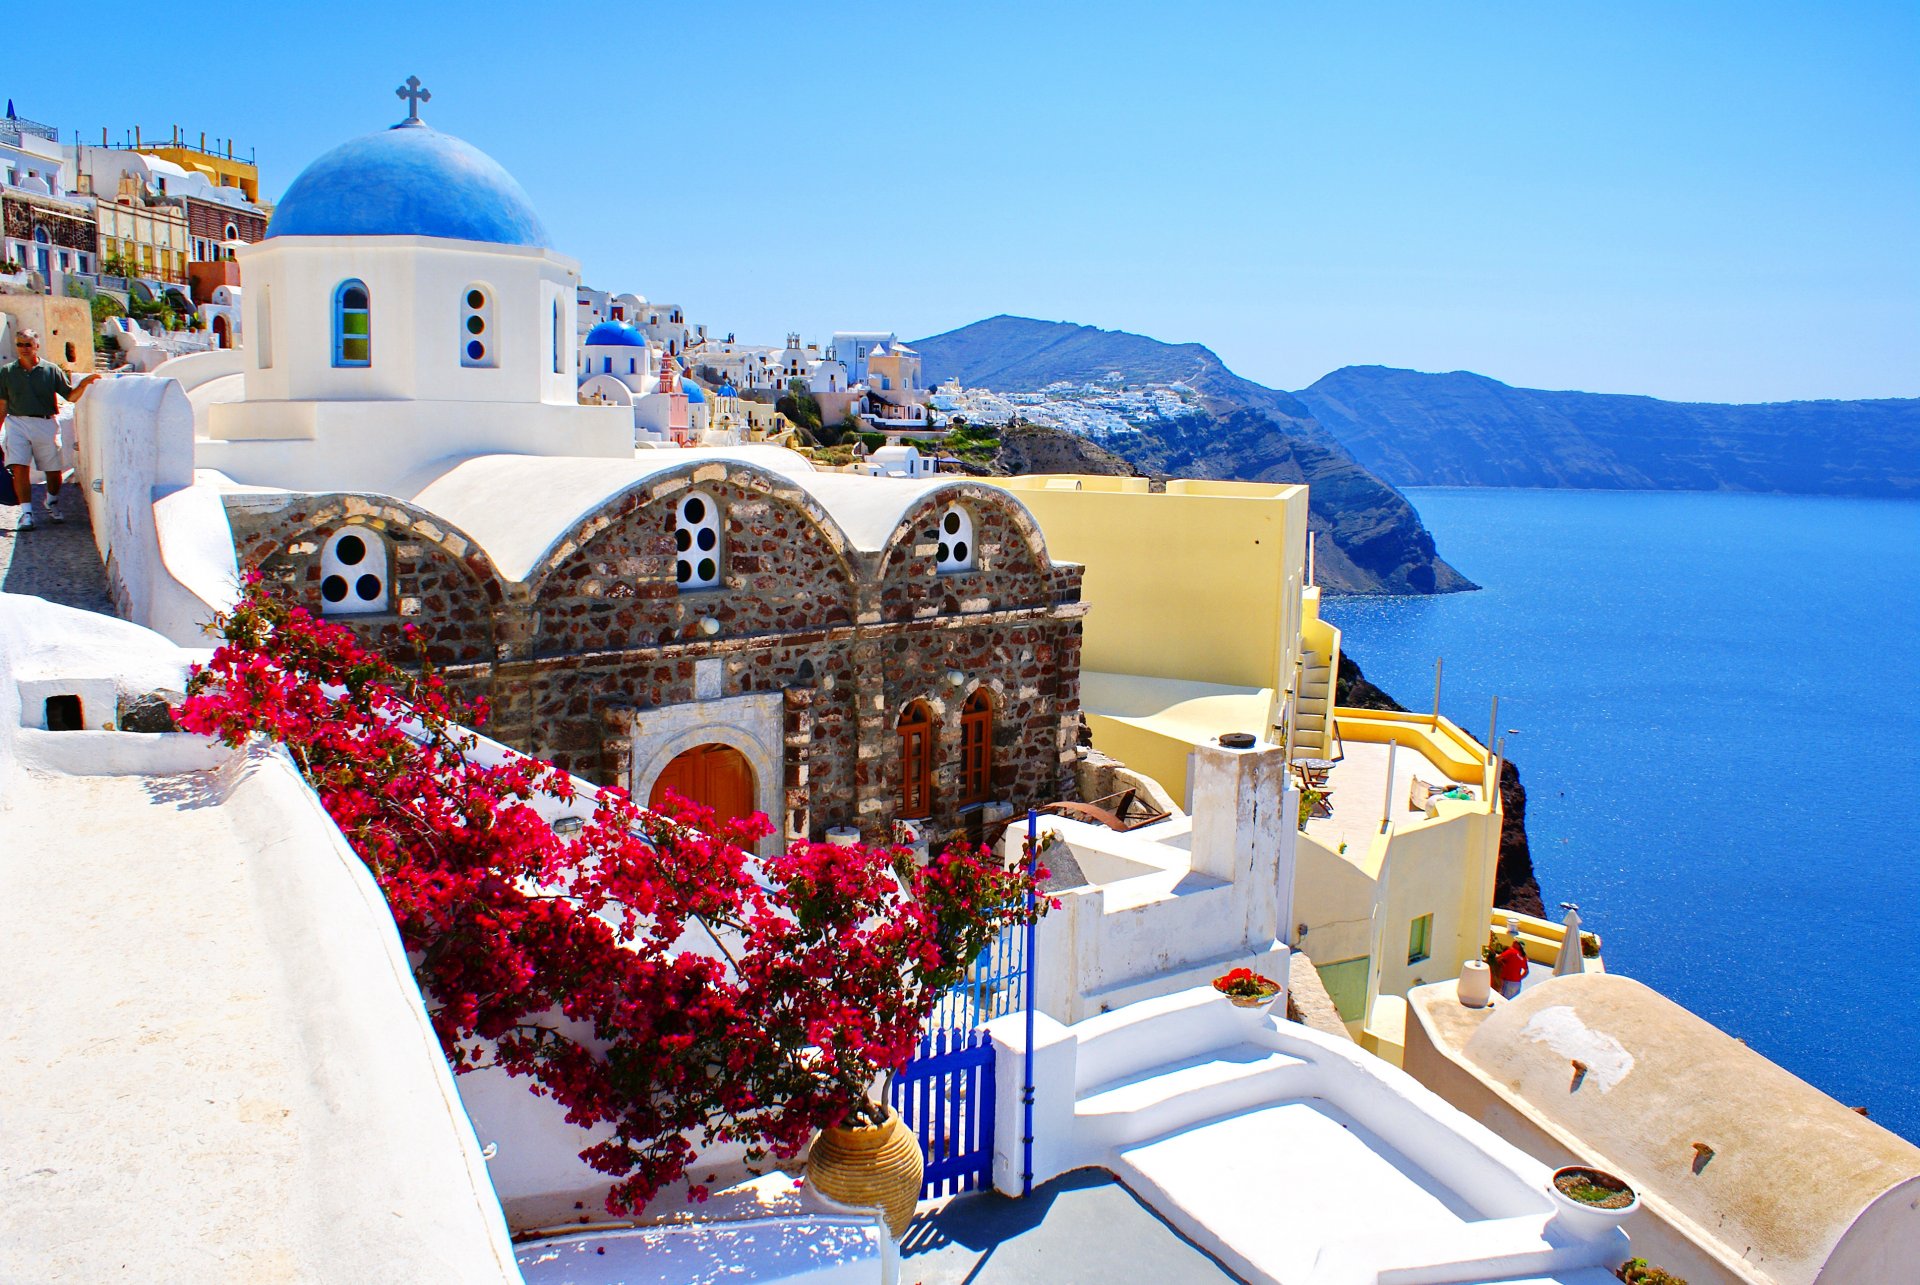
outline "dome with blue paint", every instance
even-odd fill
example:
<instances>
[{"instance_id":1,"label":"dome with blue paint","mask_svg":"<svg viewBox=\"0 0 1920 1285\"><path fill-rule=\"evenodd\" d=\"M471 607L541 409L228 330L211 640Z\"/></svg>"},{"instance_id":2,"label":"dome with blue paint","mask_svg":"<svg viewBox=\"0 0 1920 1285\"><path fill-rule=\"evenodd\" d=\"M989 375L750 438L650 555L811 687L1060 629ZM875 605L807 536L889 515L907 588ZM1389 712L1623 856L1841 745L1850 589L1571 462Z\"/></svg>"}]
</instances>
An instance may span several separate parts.
<instances>
[{"instance_id":1,"label":"dome with blue paint","mask_svg":"<svg viewBox=\"0 0 1920 1285\"><path fill-rule=\"evenodd\" d=\"M586 346L646 347L646 339L637 329L627 323L616 321L603 321L590 328L582 342Z\"/></svg>"},{"instance_id":2,"label":"dome with blue paint","mask_svg":"<svg viewBox=\"0 0 1920 1285\"><path fill-rule=\"evenodd\" d=\"M682 391L687 395L690 404L699 404L704 403L706 399L704 391L699 385L690 378L682 377L681 382Z\"/></svg>"},{"instance_id":3,"label":"dome with blue paint","mask_svg":"<svg viewBox=\"0 0 1920 1285\"><path fill-rule=\"evenodd\" d=\"M717 391L717 395L724 398L732 398L737 397L737 393L733 385L729 382L724 382Z\"/></svg>"},{"instance_id":4,"label":"dome with blue paint","mask_svg":"<svg viewBox=\"0 0 1920 1285\"><path fill-rule=\"evenodd\" d=\"M312 163L295 179L275 209L265 236L380 236L409 235L548 249L547 234L523 189L498 162L462 140L412 121L341 144Z\"/></svg>"}]
</instances>

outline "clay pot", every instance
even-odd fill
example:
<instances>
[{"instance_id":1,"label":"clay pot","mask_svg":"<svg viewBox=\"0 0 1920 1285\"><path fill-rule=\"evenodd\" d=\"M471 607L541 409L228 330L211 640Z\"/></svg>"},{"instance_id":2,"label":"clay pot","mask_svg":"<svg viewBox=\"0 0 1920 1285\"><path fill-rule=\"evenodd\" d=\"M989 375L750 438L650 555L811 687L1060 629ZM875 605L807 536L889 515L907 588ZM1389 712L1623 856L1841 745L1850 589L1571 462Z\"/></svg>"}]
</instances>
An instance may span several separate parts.
<instances>
[{"instance_id":1,"label":"clay pot","mask_svg":"<svg viewBox=\"0 0 1920 1285\"><path fill-rule=\"evenodd\" d=\"M1597 1237L1611 1227L1617 1226L1641 1207L1639 1197L1630 1185L1607 1171L1577 1165L1556 1168L1547 1186L1547 1192L1557 1208L1556 1221L1584 1237ZM1560 1182L1562 1178L1597 1180L1607 1186L1616 1186L1622 1190L1606 1205L1590 1203L1577 1199L1560 1189Z\"/></svg>"},{"instance_id":2,"label":"clay pot","mask_svg":"<svg viewBox=\"0 0 1920 1285\"><path fill-rule=\"evenodd\" d=\"M824 1196L844 1205L882 1208L892 1237L899 1239L913 1218L923 1178L924 1163L918 1140L893 1108L888 1107L884 1124L876 1126L852 1126L823 1130L812 1145L807 1164L807 1181Z\"/></svg>"}]
</instances>

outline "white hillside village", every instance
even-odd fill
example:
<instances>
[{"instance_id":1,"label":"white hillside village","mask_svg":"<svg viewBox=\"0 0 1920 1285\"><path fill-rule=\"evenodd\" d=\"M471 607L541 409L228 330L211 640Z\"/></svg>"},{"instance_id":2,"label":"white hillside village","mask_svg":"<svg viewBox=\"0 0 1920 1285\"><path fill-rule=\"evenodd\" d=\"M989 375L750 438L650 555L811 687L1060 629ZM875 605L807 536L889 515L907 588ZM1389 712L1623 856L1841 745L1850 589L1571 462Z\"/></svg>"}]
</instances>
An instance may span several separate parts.
<instances>
[{"instance_id":1,"label":"white hillside village","mask_svg":"<svg viewBox=\"0 0 1920 1285\"><path fill-rule=\"evenodd\" d=\"M0 1127L0 1281L652 1282L1191 1281L1605 1285L1636 1259L1693 1284L1840 1285L1907 1280L1920 1256L1920 1151L1609 965L1594 926L1495 904L1505 810L1499 728L1341 703L1341 631L1323 618L1306 486L1072 475L986 478L953 467L946 429L1021 420L1100 440L1207 414L1194 387L1107 379L1013 394L928 382L915 344L886 329L740 339L694 306L587 284L517 181L479 146L435 129L429 90L410 79L393 102L342 106L354 122L271 203L258 236L217 234L165 272L139 254L23 265L0 300L9 417L52 425L0 527L0 875L8 889ZM110 197L32 129L3 195L65 236L112 209L172 217L158 167L118 169ZM242 172L208 151L213 187Z\"/></svg>"},{"instance_id":2,"label":"white hillside village","mask_svg":"<svg viewBox=\"0 0 1920 1285\"><path fill-rule=\"evenodd\" d=\"M1196 390L1184 383L1130 383L1117 371L1100 380L1077 386L1061 380L1034 392L997 393L987 389L961 388L956 380L937 387L930 401L935 409L974 424L1003 424L1019 420L1080 435L1101 442L1146 428L1164 427L1181 420L1204 416Z\"/></svg>"}]
</instances>

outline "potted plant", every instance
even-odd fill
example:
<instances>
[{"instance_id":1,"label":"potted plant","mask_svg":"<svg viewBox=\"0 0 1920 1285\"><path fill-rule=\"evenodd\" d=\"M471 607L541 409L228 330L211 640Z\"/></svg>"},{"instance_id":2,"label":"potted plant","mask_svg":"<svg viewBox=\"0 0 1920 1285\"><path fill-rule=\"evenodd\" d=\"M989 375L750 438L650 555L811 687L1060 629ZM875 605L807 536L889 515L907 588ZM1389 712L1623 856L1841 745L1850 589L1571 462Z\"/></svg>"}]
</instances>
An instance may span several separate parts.
<instances>
[{"instance_id":1,"label":"potted plant","mask_svg":"<svg viewBox=\"0 0 1920 1285\"><path fill-rule=\"evenodd\" d=\"M1573 1165L1554 1170L1547 1192L1558 1210L1556 1215L1563 1223L1580 1230L1597 1231L1617 1224L1637 1210L1640 1204L1637 1194L1631 1186L1614 1174L1588 1166Z\"/></svg>"},{"instance_id":2,"label":"potted plant","mask_svg":"<svg viewBox=\"0 0 1920 1285\"><path fill-rule=\"evenodd\" d=\"M1213 988L1225 997L1236 1007L1263 1011L1281 991L1280 983L1241 966L1213 979Z\"/></svg>"}]
</instances>

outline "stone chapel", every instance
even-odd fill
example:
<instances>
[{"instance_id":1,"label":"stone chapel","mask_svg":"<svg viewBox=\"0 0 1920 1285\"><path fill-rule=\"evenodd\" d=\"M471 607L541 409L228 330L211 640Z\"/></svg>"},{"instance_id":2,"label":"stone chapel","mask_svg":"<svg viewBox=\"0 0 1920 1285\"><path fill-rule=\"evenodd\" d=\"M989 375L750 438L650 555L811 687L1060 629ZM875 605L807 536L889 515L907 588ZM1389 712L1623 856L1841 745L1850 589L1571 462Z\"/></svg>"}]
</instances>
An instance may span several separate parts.
<instances>
[{"instance_id":1,"label":"stone chapel","mask_svg":"<svg viewBox=\"0 0 1920 1285\"><path fill-rule=\"evenodd\" d=\"M960 477L886 478L826 472L782 448L636 446L632 410L581 398L575 317L580 265L553 250L523 190L495 161L419 120L416 101L403 123L346 143L309 165L287 191L262 242L241 250L248 346L191 388L198 484L219 491L239 561L380 646L410 656L400 628L417 626L433 663L464 692L490 702L489 735L646 801L671 788L730 814L764 810L786 838L821 838L847 827L882 840L903 820L931 839L993 838L1004 822L1070 791L1079 716L1080 566L1053 562L1031 513L1009 492Z\"/></svg>"}]
</instances>

